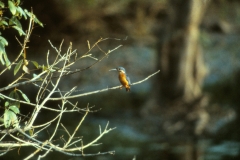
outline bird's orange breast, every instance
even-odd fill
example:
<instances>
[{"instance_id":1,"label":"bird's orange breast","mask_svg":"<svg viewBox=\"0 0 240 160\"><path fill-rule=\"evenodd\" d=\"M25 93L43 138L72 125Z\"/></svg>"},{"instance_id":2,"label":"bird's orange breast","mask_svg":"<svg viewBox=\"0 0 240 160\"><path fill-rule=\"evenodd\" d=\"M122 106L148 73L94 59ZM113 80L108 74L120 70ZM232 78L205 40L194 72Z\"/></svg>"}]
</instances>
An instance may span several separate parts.
<instances>
[{"instance_id":1,"label":"bird's orange breast","mask_svg":"<svg viewBox=\"0 0 240 160\"><path fill-rule=\"evenodd\" d=\"M120 72L119 75L119 79L120 83L124 86L129 85L128 83L129 83L126 78L126 75L125 74Z\"/></svg>"},{"instance_id":2,"label":"bird's orange breast","mask_svg":"<svg viewBox=\"0 0 240 160\"><path fill-rule=\"evenodd\" d=\"M121 84L125 87L127 91L130 91L130 85L125 74L121 72L119 74L119 80Z\"/></svg>"}]
</instances>

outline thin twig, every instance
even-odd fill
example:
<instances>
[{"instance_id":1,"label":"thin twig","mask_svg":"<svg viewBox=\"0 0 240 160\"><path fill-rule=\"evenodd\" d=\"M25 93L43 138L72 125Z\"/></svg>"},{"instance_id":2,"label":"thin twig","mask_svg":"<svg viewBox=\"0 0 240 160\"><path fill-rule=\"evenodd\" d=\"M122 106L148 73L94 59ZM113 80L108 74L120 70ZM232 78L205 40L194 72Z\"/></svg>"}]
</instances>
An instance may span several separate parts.
<instances>
[{"instance_id":1,"label":"thin twig","mask_svg":"<svg viewBox=\"0 0 240 160\"><path fill-rule=\"evenodd\" d=\"M61 123L61 125L65 131L68 135L70 137L71 137L70 133L68 131L65 126Z\"/></svg>"},{"instance_id":2,"label":"thin twig","mask_svg":"<svg viewBox=\"0 0 240 160\"><path fill-rule=\"evenodd\" d=\"M10 151L10 147L8 147L8 149L2 153L0 153L0 156L2 156L9 152Z\"/></svg>"},{"instance_id":3,"label":"thin twig","mask_svg":"<svg viewBox=\"0 0 240 160\"><path fill-rule=\"evenodd\" d=\"M107 88L99 90L88 92L81 94L79 94L71 96L65 97L65 99L69 99L81 97L90 95L103 92L110 90L116 89L122 87L120 86L114 86L116 87ZM150 75L144 79L131 84L131 85L135 85L143 82L147 80L153 76L160 72L160 70L158 70L158 71ZM50 98L48 99L54 101L58 100L62 100L62 97L58 97L60 98Z\"/></svg>"},{"instance_id":4,"label":"thin twig","mask_svg":"<svg viewBox=\"0 0 240 160\"><path fill-rule=\"evenodd\" d=\"M34 20L32 16L31 15L29 22L28 30L27 30L24 40L21 51L20 52L16 59L8 66L0 72L0 76L1 75L10 67L17 62L20 57L26 48L26 46L29 41L30 36L32 32L34 25Z\"/></svg>"},{"instance_id":5,"label":"thin twig","mask_svg":"<svg viewBox=\"0 0 240 160\"><path fill-rule=\"evenodd\" d=\"M112 128L107 129L109 128L107 128L109 123L110 122L108 122L103 132L102 131L102 135L101 133L97 138L94 138L96 139L86 145L85 145L81 148L84 149L88 147L93 145L94 144L101 138L102 138L102 136L115 129L116 129L116 127Z\"/></svg>"},{"instance_id":6,"label":"thin twig","mask_svg":"<svg viewBox=\"0 0 240 160\"><path fill-rule=\"evenodd\" d=\"M0 87L0 92L11 89L17 87L28 84L37 82L41 82L42 80L40 79L42 75L46 73L48 71L45 71L43 72L37 76L32 79L28 81L20 82L16 84L9 86L1 88ZM123 45L121 45L117 46L117 47L113 49L108 51L108 54L106 54L100 59L91 65L82 69L77 69L74 71L69 71L61 76L66 76L77 73L77 72L81 72L91 68L95 65L100 62L105 58L112 52L116 50L122 46ZM66 65L66 67L67 67L74 64L74 62L71 63ZM56 66L56 63L58 63L62 60L58 60L60 61L55 63L51 66ZM61 68L59 71L54 71L57 72L63 72ZM95 45L93 45L91 49L97 45L96 43ZM55 78L59 78L59 76L54 76L56 77L52 77ZM83 56L87 53L91 51L89 50L90 51L86 52ZM98 43L102 41L97 41L99 42L95 42ZM78 60L80 59L76 59L75 62ZM66 59L62 57L61 59ZM53 67L52 69L49 70L54 70ZM104 40L106 40L105 38ZM81 60L81 57L80 58Z\"/></svg>"},{"instance_id":7,"label":"thin twig","mask_svg":"<svg viewBox=\"0 0 240 160\"><path fill-rule=\"evenodd\" d=\"M57 123L55 127L55 129L52 135L49 139L49 141L51 141L55 135L59 126L59 124L61 120L63 114L65 110L63 108L65 104L64 100L62 106L62 111L59 115L59 117Z\"/></svg>"},{"instance_id":8,"label":"thin twig","mask_svg":"<svg viewBox=\"0 0 240 160\"><path fill-rule=\"evenodd\" d=\"M40 155L39 154L38 160L40 160L42 158L46 157L48 154L52 149L52 147L51 147L44 153L46 154Z\"/></svg>"},{"instance_id":9,"label":"thin twig","mask_svg":"<svg viewBox=\"0 0 240 160\"><path fill-rule=\"evenodd\" d=\"M67 142L64 146L63 148L67 148L69 144L72 140L79 128L84 120L88 113L88 109L85 114L80 121L74 131L74 132L69 138Z\"/></svg>"}]
</instances>

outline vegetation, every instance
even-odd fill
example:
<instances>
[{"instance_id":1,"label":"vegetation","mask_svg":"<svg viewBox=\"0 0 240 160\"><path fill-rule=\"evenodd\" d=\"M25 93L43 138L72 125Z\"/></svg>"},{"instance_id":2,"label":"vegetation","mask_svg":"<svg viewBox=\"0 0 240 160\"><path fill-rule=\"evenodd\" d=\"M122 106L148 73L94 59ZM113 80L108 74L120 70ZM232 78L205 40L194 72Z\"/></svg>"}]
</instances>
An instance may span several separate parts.
<instances>
[{"instance_id":1,"label":"vegetation","mask_svg":"<svg viewBox=\"0 0 240 160\"><path fill-rule=\"evenodd\" d=\"M9 53L6 53L5 48L8 44L6 37L0 37L0 56L1 64L5 67L0 71L0 75L3 79L3 73L11 74L15 80L6 86L1 86L0 91L1 102L4 102L4 112L0 119L1 123L0 128L0 148L2 148L0 156L10 153L10 151L18 149L20 155L20 148L29 147L35 150L28 150L28 154L25 159L29 159L37 155L39 160L53 151L61 153L70 156L84 156L113 155L114 151L101 152L90 154L83 153L85 149L91 146L96 146L99 139L115 128L108 128L108 122L103 130L99 125L99 135L90 142L83 142L83 138L77 134L88 113L96 111L91 106L79 107L77 102L70 101L71 99L119 88L120 86L73 95L76 90L76 86L68 91L61 91L59 86L63 77L90 69L115 50L123 45L120 45L111 50L105 51L99 45L108 40L120 40L109 38L101 38L92 45L87 41L88 47L88 51L80 55L74 50L71 42L66 51L62 52L63 40L58 48L49 41L50 45L56 53L50 56L50 52L46 53L45 63L41 64L37 61L32 61L27 58L27 51L29 40L35 24L39 25L43 27L43 25L37 18L32 11L29 11L20 7L21 1L9 0L7 4L0 2L1 17L0 24L3 33L5 29L13 29L17 30L20 36L24 36L23 42L17 38L21 48L20 52L11 63L8 57ZM63 114L79 113L79 119L76 119L76 125L73 131L63 124ZM73 69L76 63L87 58L95 59L94 63L85 68L79 69ZM23 91L25 86L29 87L30 85L36 88L35 100L28 98L30 96ZM51 112L52 117L49 119L44 117L44 121L40 125L38 120L43 118L41 112ZM21 18L30 21L26 32L21 24ZM93 57L94 49L103 53L100 59ZM29 107L29 114L23 114L20 107ZM138 82L132 84L134 85L142 82L159 72L159 71ZM40 136L47 132L49 134L47 139ZM52 107L51 102L57 104L58 108ZM9 19L9 14L11 15Z\"/></svg>"},{"instance_id":2,"label":"vegetation","mask_svg":"<svg viewBox=\"0 0 240 160\"><path fill-rule=\"evenodd\" d=\"M31 19L36 23L41 26L43 27L43 25L31 11L30 13L27 9L23 9L20 5L20 0L15 1L13 0L8 0L8 3L6 4L1 1L0 2L0 27L3 31L6 29L13 29L17 30L20 36L25 35L28 41L30 34L29 32L27 36L23 29L20 21L18 20L21 20L23 18L26 20L30 18ZM2 64L2 65L6 65L6 66L9 70L14 63L10 63L7 54L5 50L5 48L8 44L8 41L3 36L0 36L0 60ZM14 74L16 74L23 61L19 61L19 64L14 71ZM23 46L24 49L27 46ZM22 55L24 56L21 52L20 55ZM26 62L25 60L25 64L26 66ZM11 14L10 15L10 16L7 15ZM33 24L29 25L31 26ZM30 21L31 22L32 24L32 21ZM25 45L27 44L22 44ZM0 34L1 35L1 31Z\"/></svg>"},{"instance_id":3,"label":"vegetation","mask_svg":"<svg viewBox=\"0 0 240 160\"><path fill-rule=\"evenodd\" d=\"M59 88L59 84L63 76L64 76L83 71L90 68L102 60L95 60L97 62L84 69L70 70L71 68L76 62L85 58L93 58L90 53L91 50L107 39L100 39L92 46L88 43L90 49L86 53L80 56L77 55L77 51L72 49L72 44L70 44L66 52L62 54L61 49L63 41L58 49L49 42L56 52L56 56L54 60L49 58L50 53L48 52L46 56L46 63L41 65L36 61L27 60L27 54L26 49L35 23L43 27L43 25L32 12L22 8L20 5L21 1L9 0L7 4L0 2L0 15L1 13L0 26L3 33L5 29L13 29L17 30L20 36L24 36L23 42L17 39L22 48L20 52L13 62L10 61L4 48L9 44L6 38L0 35L0 56L1 64L5 66L3 70L0 71L0 76L3 76L3 73L10 72L15 76L15 80L7 86L0 88L0 97L4 103L4 112L1 118L1 130L0 147L3 148L1 155L2 156L17 148L30 146L36 149L24 159L28 159L43 151L44 155L39 155L39 159L46 156L52 150L71 156L88 156L108 154L113 154L115 151L110 151L102 153L90 154L84 154L82 150L93 145L104 135L113 129L107 127L108 125L102 130L100 126L100 135L89 143L83 144L83 139L76 134L88 113L92 111L92 107L88 106L84 108L79 108L77 103L73 103L69 100L76 87L63 94ZM68 113L73 113L76 112L84 113L79 120L75 129L72 133L61 122L63 114ZM56 116L40 125L35 125L38 118L42 118L39 115L43 109L49 112L53 112L57 113ZM31 84L37 88L35 103L27 97L30 97L20 89L28 84ZM47 140L42 140L37 136L54 125L54 130ZM62 141L62 145L58 145L60 140L55 141L60 126L65 132L60 141ZM21 114L20 106L27 106L33 111L28 115ZM58 110L46 105L50 101L58 101L59 105ZM25 31L20 22L22 18L29 21L29 25L27 31ZM111 51L105 52L99 48L104 54L103 58L105 57L120 46ZM57 92L61 96L53 98L51 96ZM18 72L22 72L22 74L17 78ZM2 91L8 91L9 95L6 94ZM29 74L33 76L29 79ZM30 63L34 64L29 67ZM76 154L75 151L81 152ZM83 94L75 97L83 96Z\"/></svg>"}]
</instances>

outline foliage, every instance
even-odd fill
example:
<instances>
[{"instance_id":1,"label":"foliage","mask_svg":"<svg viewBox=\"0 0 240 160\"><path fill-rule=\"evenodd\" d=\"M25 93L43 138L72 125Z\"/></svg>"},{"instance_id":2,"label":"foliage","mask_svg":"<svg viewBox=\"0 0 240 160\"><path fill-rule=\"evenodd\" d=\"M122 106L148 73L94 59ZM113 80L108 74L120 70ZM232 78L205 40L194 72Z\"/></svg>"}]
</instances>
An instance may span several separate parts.
<instances>
[{"instance_id":1,"label":"foliage","mask_svg":"<svg viewBox=\"0 0 240 160\"><path fill-rule=\"evenodd\" d=\"M1 140L0 148L5 148L0 155L1 156L16 148L30 146L37 149L33 153L29 154L28 159L34 156L41 151L45 151L45 154L39 156L39 159L45 156L52 150L71 156L90 156L108 154L113 154L113 151L93 154L84 154L82 150L93 145L104 135L112 130L107 124L104 130L100 130L99 136L89 143L83 144L81 137L76 134L88 113L93 112L91 107L87 106L83 108L79 108L77 103L73 103L69 100L76 87L75 87L63 94L59 88L59 84L63 76L67 76L90 68L99 62L109 54L120 46L106 52L99 47L100 51L104 52L104 56L99 60L91 56L90 52L93 48L98 47L99 43L106 40L101 38L92 47L88 41L89 51L79 57L76 50L72 50L72 44L69 45L68 50L64 53L61 52L62 42L58 50L49 40L50 45L56 52L56 58L52 61L49 57L49 53L47 53L45 64L40 64L36 61L32 61L27 59L26 47L35 24L42 26L42 24L33 13L20 7L20 0L8 0L8 4L0 1L0 27L3 31L6 29L13 29L18 31L19 36L24 36L23 42L18 41L22 48L19 54L12 63L10 61L4 48L9 44L5 37L0 36L0 63L6 67L0 72L0 76L3 76L3 73L11 71L11 67L14 66L13 73L15 80L7 86L0 88L0 98L3 103L4 100L4 112L0 119L1 124L0 129ZM84 113L80 120L79 119L74 132L72 134L61 122L63 114L68 113ZM96 60L96 62L84 69L68 70L78 61L85 58L92 58ZM36 95L36 102L32 102L24 92L20 89L20 87L29 84L33 85L38 91ZM42 110L46 110L49 112L54 112L58 114L51 120L46 120L44 124L38 125L35 124ZM36 136L45 130L51 127L55 128L51 135L47 140L42 141ZM61 146L54 141L57 136L57 132L61 126L65 132L64 144ZM45 104L50 101L55 101L52 96L57 93L61 95L55 100L59 103L59 109L53 109ZM24 105L30 107L33 111L28 115L22 115L20 106ZM29 21L28 29L25 33L20 21L23 18ZM10 91L9 95L2 92L4 91ZM16 77L18 72L22 72L20 76ZM29 62L33 64L31 67L28 67ZM29 79L29 74L33 77ZM75 154L76 151L81 153ZM12 142L8 142L10 138ZM79 96L85 96L80 94Z\"/></svg>"},{"instance_id":2,"label":"foliage","mask_svg":"<svg viewBox=\"0 0 240 160\"><path fill-rule=\"evenodd\" d=\"M14 81L6 86L0 89L0 99L4 102L4 112L0 119L0 148L4 148L0 154L0 156L8 153L12 150L24 147L31 147L36 149L24 159L29 159L41 153L44 153L38 156L38 160L44 157L52 151L58 152L70 156L85 156L108 155L114 154L114 151L110 151L92 154L85 154L84 149L93 146L100 145L96 143L114 128L108 128L108 122L103 131L99 125L99 135L94 139L87 143L83 143L83 138L77 135L79 129L88 113L96 111L88 105L82 108L78 107L78 102L72 103L71 99L107 91L111 89L116 89L122 86L118 86L79 94L72 95L76 89L76 86L66 92L60 90L59 86L63 77L90 69L123 45L120 45L111 50L105 51L100 47L100 43L109 40L120 40L113 38L101 38L92 45L87 40L88 51L80 56L72 47L72 43L70 43L66 51L62 52L63 40L58 49L49 41L50 45L55 52L55 59L49 58L50 52L46 54L45 63L41 64L37 61L28 60L26 50L31 34L36 23L42 26L42 24L33 13L19 7L20 1L9 0L7 5L0 1L1 13L2 18L0 21L0 26L3 30L8 28L17 30L20 36L24 36L23 42L18 41L21 46L21 51L14 61L10 62L4 49L8 43L4 37L0 37L0 57L2 64L6 66L0 73L0 77L6 72L12 73L10 69L14 65L13 73ZM68 113L70 114L77 113L82 113L76 121L77 125L72 133L68 127L64 126L62 116ZM96 61L85 68L73 69L78 61L85 60L83 59L90 58ZM29 94L24 93L23 87L27 85L36 88L35 101L28 98ZM46 111L52 114L51 120L46 120L41 124L37 125L36 121L41 118L40 113ZM19 20L23 17L29 20L28 30L25 33ZM50 128L54 128L52 132L48 130L49 136L45 140L37 136ZM21 113L21 105L30 109L28 116ZM102 53L100 60L94 57L92 52L96 51L95 48ZM139 82L131 83L134 85L145 81L160 71L158 71ZM5 10L9 10L12 16L10 19L5 16ZM47 102L55 102L59 108L54 108ZM65 132L61 135L57 134L60 129ZM9 95L2 91L10 91ZM18 78L17 76L21 71L21 75ZM33 65L28 66L29 63Z\"/></svg>"},{"instance_id":3,"label":"foliage","mask_svg":"<svg viewBox=\"0 0 240 160\"><path fill-rule=\"evenodd\" d=\"M15 29L19 34L21 36L26 34L23 30L20 20L23 18L26 20L30 18L32 18L34 21L36 23L43 27L43 25L31 11L30 13L27 9L23 9L20 5L21 0L8 0L7 3L0 1L0 28L4 30L7 29ZM10 70L11 67L10 62L7 55L5 48L8 44L8 41L4 38L6 37L1 36L1 31L0 33L0 60L2 64L2 65L6 65ZM10 12L10 16L8 16L9 14Z\"/></svg>"}]
</instances>

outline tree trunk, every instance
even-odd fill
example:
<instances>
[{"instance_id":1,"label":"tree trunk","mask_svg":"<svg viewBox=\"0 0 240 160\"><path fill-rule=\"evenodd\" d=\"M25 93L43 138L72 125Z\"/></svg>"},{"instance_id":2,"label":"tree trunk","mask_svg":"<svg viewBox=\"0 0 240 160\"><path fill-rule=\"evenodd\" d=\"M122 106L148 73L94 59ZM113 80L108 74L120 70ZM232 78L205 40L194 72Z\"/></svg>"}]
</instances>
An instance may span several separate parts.
<instances>
[{"instance_id":1,"label":"tree trunk","mask_svg":"<svg viewBox=\"0 0 240 160\"><path fill-rule=\"evenodd\" d=\"M202 53L200 49L199 42L199 25L202 19L203 13L205 9L206 3L204 0L170 0L169 3L170 7L169 8L169 23L166 24L165 39L162 43L159 44L158 52L159 68L161 69L161 73L159 74L160 84L160 94L165 100L169 100L180 99L186 102L189 102L197 98L202 95L201 84L203 79L206 73L206 68L203 61Z\"/></svg>"},{"instance_id":2,"label":"tree trunk","mask_svg":"<svg viewBox=\"0 0 240 160\"><path fill-rule=\"evenodd\" d=\"M203 14L208 1L200 0L169 0L169 5L167 8L169 13L164 28L165 28L159 36L164 37L164 38L159 39L158 48L158 67L161 71L156 80L152 98L146 102L141 111L141 115L147 119L155 119L158 121L159 127L163 129L167 135L188 135L188 138L193 138L197 135L201 134L209 120L209 115L205 109L208 103L208 97L202 94L202 82L206 74L206 68L204 63L200 45L199 42L199 26L202 20Z\"/></svg>"}]
</instances>

